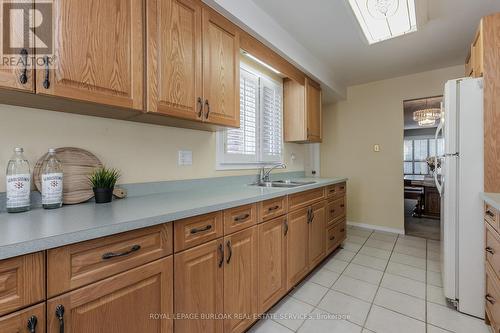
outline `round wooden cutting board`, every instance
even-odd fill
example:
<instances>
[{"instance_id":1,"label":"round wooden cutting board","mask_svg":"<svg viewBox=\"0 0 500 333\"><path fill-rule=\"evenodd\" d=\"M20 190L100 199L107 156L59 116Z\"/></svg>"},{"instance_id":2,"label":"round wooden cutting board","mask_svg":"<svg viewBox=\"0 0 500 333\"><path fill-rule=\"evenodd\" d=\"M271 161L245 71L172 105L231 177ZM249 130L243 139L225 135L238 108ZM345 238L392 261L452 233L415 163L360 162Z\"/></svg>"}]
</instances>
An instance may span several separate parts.
<instances>
[{"instance_id":1,"label":"round wooden cutting board","mask_svg":"<svg viewBox=\"0 0 500 333\"><path fill-rule=\"evenodd\" d=\"M103 167L102 163L95 155L84 149L70 147L56 148L57 157L62 164L64 177L63 182L63 200L64 204L76 204L84 202L90 199L94 196L93 190L88 178L91 173L97 168ZM41 185L42 163L47 158L48 152L36 162L33 172L35 186L41 193Z\"/></svg>"}]
</instances>

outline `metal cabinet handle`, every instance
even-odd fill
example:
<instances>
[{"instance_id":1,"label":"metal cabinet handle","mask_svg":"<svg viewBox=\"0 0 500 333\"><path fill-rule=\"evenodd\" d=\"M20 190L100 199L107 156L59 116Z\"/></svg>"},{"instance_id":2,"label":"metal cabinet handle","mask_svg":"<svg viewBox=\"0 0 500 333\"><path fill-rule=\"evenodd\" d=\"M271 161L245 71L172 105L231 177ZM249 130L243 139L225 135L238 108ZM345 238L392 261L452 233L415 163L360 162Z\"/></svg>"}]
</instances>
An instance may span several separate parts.
<instances>
[{"instance_id":1,"label":"metal cabinet handle","mask_svg":"<svg viewBox=\"0 0 500 333\"><path fill-rule=\"evenodd\" d=\"M212 225L207 225L207 226L200 228L194 228L189 231L191 232L189 233L194 234L207 231L212 229Z\"/></svg>"},{"instance_id":2,"label":"metal cabinet handle","mask_svg":"<svg viewBox=\"0 0 500 333\"><path fill-rule=\"evenodd\" d=\"M219 254L219 260L218 267L221 268L224 262L224 248L222 243L220 243L218 248Z\"/></svg>"},{"instance_id":3,"label":"metal cabinet handle","mask_svg":"<svg viewBox=\"0 0 500 333\"><path fill-rule=\"evenodd\" d=\"M330 189L329 191L330 193L334 193L335 191L335 189Z\"/></svg>"},{"instance_id":4,"label":"metal cabinet handle","mask_svg":"<svg viewBox=\"0 0 500 333\"><path fill-rule=\"evenodd\" d=\"M205 106L207 110L206 114L205 115L205 119L208 119L209 118L210 110L210 105L208 99L206 99L205 102Z\"/></svg>"},{"instance_id":5,"label":"metal cabinet handle","mask_svg":"<svg viewBox=\"0 0 500 333\"><path fill-rule=\"evenodd\" d=\"M65 310L63 305L60 304L56 306L55 313L56 317L59 321L59 333L64 333L64 314Z\"/></svg>"},{"instance_id":6,"label":"metal cabinet handle","mask_svg":"<svg viewBox=\"0 0 500 333\"><path fill-rule=\"evenodd\" d=\"M239 222L245 220L250 217L250 214L246 213L247 214L243 214L236 217L234 219L235 222Z\"/></svg>"},{"instance_id":7,"label":"metal cabinet handle","mask_svg":"<svg viewBox=\"0 0 500 333\"><path fill-rule=\"evenodd\" d=\"M489 210L488 211L487 209L486 214L491 217L495 217L495 214L493 213Z\"/></svg>"},{"instance_id":8,"label":"metal cabinet handle","mask_svg":"<svg viewBox=\"0 0 500 333\"><path fill-rule=\"evenodd\" d=\"M309 207L307 211L307 223L309 224L311 221L311 208Z\"/></svg>"},{"instance_id":9,"label":"metal cabinet handle","mask_svg":"<svg viewBox=\"0 0 500 333\"><path fill-rule=\"evenodd\" d=\"M226 244L226 245L228 249L229 254L227 259L226 262L228 264L229 264L232 257L232 249L231 242L228 240Z\"/></svg>"},{"instance_id":10,"label":"metal cabinet handle","mask_svg":"<svg viewBox=\"0 0 500 333\"><path fill-rule=\"evenodd\" d=\"M287 236L289 228L288 222L286 218L284 221L284 236Z\"/></svg>"},{"instance_id":11,"label":"metal cabinet handle","mask_svg":"<svg viewBox=\"0 0 500 333\"><path fill-rule=\"evenodd\" d=\"M492 303L492 305L496 303L496 302L495 298L488 294L485 297L486 301L488 301L491 305Z\"/></svg>"},{"instance_id":12,"label":"metal cabinet handle","mask_svg":"<svg viewBox=\"0 0 500 333\"><path fill-rule=\"evenodd\" d=\"M36 333L37 319L37 317L33 315L33 316L30 317L27 322L27 329L28 329L30 333Z\"/></svg>"},{"instance_id":13,"label":"metal cabinet handle","mask_svg":"<svg viewBox=\"0 0 500 333\"><path fill-rule=\"evenodd\" d=\"M197 101L198 107L198 118L202 118L203 112L203 102L201 97L198 97Z\"/></svg>"},{"instance_id":14,"label":"metal cabinet handle","mask_svg":"<svg viewBox=\"0 0 500 333\"><path fill-rule=\"evenodd\" d=\"M45 78L43 82L43 86L45 89L49 89L50 87L50 80L49 63L49 58L50 57L46 56L42 59L44 59L45 69Z\"/></svg>"},{"instance_id":15,"label":"metal cabinet handle","mask_svg":"<svg viewBox=\"0 0 500 333\"><path fill-rule=\"evenodd\" d=\"M109 252L102 255L102 259L105 260L128 255L141 249L141 246L139 245L133 245L128 251L116 253L113 252Z\"/></svg>"},{"instance_id":16,"label":"metal cabinet handle","mask_svg":"<svg viewBox=\"0 0 500 333\"><path fill-rule=\"evenodd\" d=\"M488 247L485 248L485 251L493 255L494 253L495 255L495 253L494 249L488 246Z\"/></svg>"},{"instance_id":17,"label":"metal cabinet handle","mask_svg":"<svg viewBox=\"0 0 500 333\"><path fill-rule=\"evenodd\" d=\"M340 207L343 208L346 206L343 204L341 204Z\"/></svg>"},{"instance_id":18,"label":"metal cabinet handle","mask_svg":"<svg viewBox=\"0 0 500 333\"><path fill-rule=\"evenodd\" d=\"M340 230L340 232L344 232L346 230L344 228Z\"/></svg>"},{"instance_id":19,"label":"metal cabinet handle","mask_svg":"<svg viewBox=\"0 0 500 333\"><path fill-rule=\"evenodd\" d=\"M328 239L331 241L335 240L335 236L332 236Z\"/></svg>"},{"instance_id":20,"label":"metal cabinet handle","mask_svg":"<svg viewBox=\"0 0 500 333\"><path fill-rule=\"evenodd\" d=\"M280 208L280 206L278 205L271 207L268 208L268 212L271 212Z\"/></svg>"},{"instance_id":21,"label":"metal cabinet handle","mask_svg":"<svg viewBox=\"0 0 500 333\"><path fill-rule=\"evenodd\" d=\"M28 52L24 47L22 50L21 48L20 54L22 58L23 68L19 79L21 84L25 85L28 81L27 73L28 59Z\"/></svg>"},{"instance_id":22,"label":"metal cabinet handle","mask_svg":"<svg viewBox=\"0 0 500 333\"><path fill-rule=\"evenodd\" d=\"M335 212L335 209L331 209L330 212L332 214L336 213Z\"/></svg>"},{"instance_id":23,"label":"metal cabinet handle","mask_svg":"<svg viewBox=\"0 0 500 333\"><path fill-rule=\"evenodd\" d=\"M310 223L312 224L314 220L315 216L313 209L311 207L311 214Z\"/></svg>"}]
</instances>

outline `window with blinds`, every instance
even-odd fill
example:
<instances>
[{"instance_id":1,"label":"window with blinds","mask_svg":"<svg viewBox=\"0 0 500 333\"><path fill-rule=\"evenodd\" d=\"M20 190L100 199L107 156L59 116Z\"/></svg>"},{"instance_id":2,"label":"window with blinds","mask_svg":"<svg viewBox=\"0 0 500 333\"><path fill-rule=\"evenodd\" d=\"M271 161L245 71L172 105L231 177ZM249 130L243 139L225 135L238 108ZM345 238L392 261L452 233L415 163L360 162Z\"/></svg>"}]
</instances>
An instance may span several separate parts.
<instances>
[{"instance_id":1,"label":"window with blinds","mask_svg":"<svg viewBox=\"0 0 500 333\"><path fill-rule=\"evenodd\" d=\"M260 164L282 162L282 151L283 147L282 124L283 119L282 112L282 83L274 81L256 70L242 65L240 72L240 129L227 129L217 134L217 164L225 169L238 168Z\"/></svg>"}]
</instances>

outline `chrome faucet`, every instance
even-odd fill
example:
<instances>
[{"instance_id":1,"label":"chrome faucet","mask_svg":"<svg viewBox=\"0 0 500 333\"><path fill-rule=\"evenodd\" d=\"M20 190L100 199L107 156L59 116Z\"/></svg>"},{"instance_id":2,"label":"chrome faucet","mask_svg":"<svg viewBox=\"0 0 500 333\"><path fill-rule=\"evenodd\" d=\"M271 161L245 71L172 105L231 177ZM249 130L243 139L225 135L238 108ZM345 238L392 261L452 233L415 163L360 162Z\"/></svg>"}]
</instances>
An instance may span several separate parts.
<instances>
[{"instance_id":1,"label":"chrome faucet","mask_svg":"<svg viewBox=\"0 0 500 333\"><path fill-rule=\"evenodd\" d=\"M286 164L282 163L277 163L279 164L274 165L266 171L265 167L263 167L260 169L259 178L259 182L262 183L270 182L270 173L275 169L280 168L284 169L286 168Z\"/></svg>"}]
</instances>

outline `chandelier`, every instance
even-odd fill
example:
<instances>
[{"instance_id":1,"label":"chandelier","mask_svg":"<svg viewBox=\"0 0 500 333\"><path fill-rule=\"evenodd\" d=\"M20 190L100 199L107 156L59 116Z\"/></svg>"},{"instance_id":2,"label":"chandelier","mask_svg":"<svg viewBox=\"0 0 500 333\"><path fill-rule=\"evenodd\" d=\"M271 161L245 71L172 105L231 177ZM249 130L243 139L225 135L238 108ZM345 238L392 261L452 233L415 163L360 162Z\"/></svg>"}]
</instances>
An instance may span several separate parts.
<instances>
[{"instance_id":1,"label":"chandelier","mask_svg":"<svg viewBox=\"0 0 500 333\"><path fill-rule=\"evenodd\" d=\"M427 108L422 110L416 111L413 113L413 117L414 121L418 122L418 125L422 127L426 127L435 125L436 121L441 118L441 110L438 108Z\"/></svg>"},{"instance_id":2,"label":"chandelier","mask_svg":"<svg viewBox=\"0 0 500 333\"><path fill-rule=\"evenodd\" d=\"M395 15L398 10L399 4L399 0L367 0L366 5L368 11L371 16L376 19L386 19Z\"/></svg>"}]
</instances>

